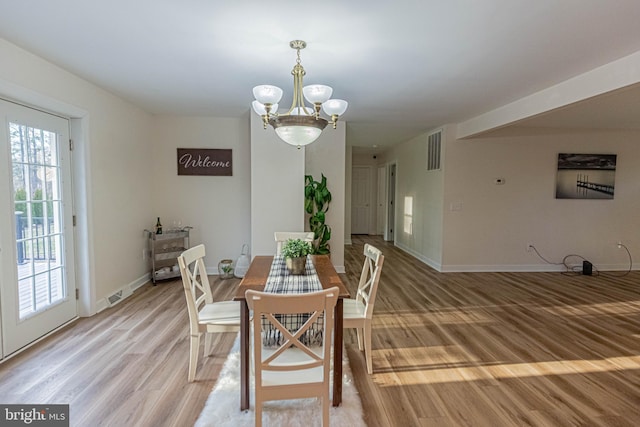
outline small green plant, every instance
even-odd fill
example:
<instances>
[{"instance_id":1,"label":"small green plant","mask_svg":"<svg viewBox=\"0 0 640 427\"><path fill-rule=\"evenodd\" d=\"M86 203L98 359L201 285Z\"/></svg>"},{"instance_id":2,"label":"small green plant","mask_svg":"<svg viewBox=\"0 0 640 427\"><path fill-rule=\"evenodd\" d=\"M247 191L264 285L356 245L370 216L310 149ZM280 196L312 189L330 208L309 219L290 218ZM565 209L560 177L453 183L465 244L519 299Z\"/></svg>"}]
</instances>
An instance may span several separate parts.
<instances>
[{"instance_id":1,"label":"small green plant","mask_svg":"<svg viewBox=\"0 0 640 427\"><path fill-rule=\"evenodd\" d=\"M230 259L224 259L219 262L218 266L218 270L221 278L225 279L233 277L233 261Z\"/></svg>"},{"instance_id":2,"label":"small green plant","mask_svg":"<svg viewBox=\"0 0 640 427\"><path fill-rule=\"evenodd\" d=\"M292 258L305 257L313 252L313 248L310 242L304 241L300 239L288 239L282 246L281 254L286 258Z\"/></svg>"}]
</instances>

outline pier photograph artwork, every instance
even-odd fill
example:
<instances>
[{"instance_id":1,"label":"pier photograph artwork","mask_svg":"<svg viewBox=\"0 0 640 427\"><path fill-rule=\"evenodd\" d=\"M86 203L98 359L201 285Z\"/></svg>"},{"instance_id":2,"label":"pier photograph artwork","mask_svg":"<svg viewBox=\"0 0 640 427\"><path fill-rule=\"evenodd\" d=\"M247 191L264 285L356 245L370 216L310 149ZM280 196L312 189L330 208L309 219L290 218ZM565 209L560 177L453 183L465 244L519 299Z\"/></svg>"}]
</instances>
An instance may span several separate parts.
<instances>
[{"instance_id":1,"label":"pier photograph artwork","mask_svg":"<svg viewBox=\"0 0 640 427\"><path fill-rule=\"evenodd\" d=\"M616 162L617 155L613 154L577 154L559 153L556 184L556 199L613 199L614 195Z\"/></svg>"}]
</instances>

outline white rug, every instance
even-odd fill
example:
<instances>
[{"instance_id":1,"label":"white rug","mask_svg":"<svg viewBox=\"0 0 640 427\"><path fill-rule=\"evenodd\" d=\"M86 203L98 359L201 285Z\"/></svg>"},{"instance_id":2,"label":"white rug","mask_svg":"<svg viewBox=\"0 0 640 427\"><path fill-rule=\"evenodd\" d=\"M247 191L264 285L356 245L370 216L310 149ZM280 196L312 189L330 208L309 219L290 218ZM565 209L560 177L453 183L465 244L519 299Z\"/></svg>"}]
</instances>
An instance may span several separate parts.
<instances>
[{"instance_id":1,"label":"white rug","mask_svg":"<svg viewBox=\"0 0 640 427\"><path fill-rule=\"evenodd\" d=\"M251 408L247 411L240 411L240 390L239 377L240 367L239 336L235 341L214 388L207 401L203 410L195 424L196 427L228 427L255 426L254 408L253 383L251 389ZM312 427L321 425L321 405L319 399L299 399L293 400L265 402L263 409L263 426ZM367 426L363 419L361 402L355 387L345 352L343 352L343 391L341 407L330 407L330 425L335 426Z\"/></svg>"}]
</instances>

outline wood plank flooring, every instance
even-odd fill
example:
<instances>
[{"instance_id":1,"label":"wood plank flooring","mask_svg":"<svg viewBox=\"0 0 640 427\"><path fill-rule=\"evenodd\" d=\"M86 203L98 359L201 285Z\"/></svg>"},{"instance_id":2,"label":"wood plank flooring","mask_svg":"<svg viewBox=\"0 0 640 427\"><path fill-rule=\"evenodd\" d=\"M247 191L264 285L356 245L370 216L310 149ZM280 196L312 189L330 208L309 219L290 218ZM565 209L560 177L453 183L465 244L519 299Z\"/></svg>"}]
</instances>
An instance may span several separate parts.
<instances>
[{"instance_id":1,"label":"wood plank flooring","mask_svg":"<svg viewBox=\"0 0 640 427\"><path fill-rule=\"evenodd\" d=\"M640 272L633 272L621 278L618 272L593 277L555 273L438 273L379 239L353 237L353 244L346 252L349 289L356 283L355 265L361 262L364 241L380 247L386 257L374 313L373 338L373 375L367 376L353 333L347 350L357 387L360 391L369 426L405 425L543 426L591 425L612 426L640 426Z\"/></svg>"},{"instance_id":2,"label":"wood plank flooring","mask_svg":"<svg viewBox=\"0 0 640 427\"><path fill-rule=\"evenodd\" d=\"M369 426L566 426L570 425L625 426L640 425L640 271L616 278L613 274L590 277L552 273L438 273L379 238L354 236L352 245L345 248L346 275L342 276L350 291L355 289L362 262L362 252L365 241L380 247L386 257L374 314L373 337L373 374L367 376L363 354L358 350L354 332L345 331L346 348ZM122 303L95 316L82 319L0 365L0 403L70 403L73 426L193 426L217 378L234 338L233 334L217 334L213 356L201 359L194 384L187 382L188 347L187 318L181 282L169 281L143 287ZM216 300L231 298L239 279L219 280L212 280Z\"/></svg>"}]
</instances>

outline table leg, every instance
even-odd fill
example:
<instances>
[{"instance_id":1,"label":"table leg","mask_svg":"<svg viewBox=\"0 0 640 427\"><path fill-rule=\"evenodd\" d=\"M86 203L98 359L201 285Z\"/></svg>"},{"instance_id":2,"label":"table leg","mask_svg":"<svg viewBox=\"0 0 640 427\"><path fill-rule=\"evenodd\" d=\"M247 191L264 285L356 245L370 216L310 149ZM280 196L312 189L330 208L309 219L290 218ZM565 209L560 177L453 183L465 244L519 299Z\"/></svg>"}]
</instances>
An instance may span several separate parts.
<instances>
[{"instance_id":1,"label":"table leg","mask_svg":"<svg viewBox=\"0 0 640 427\"><path fill-rule=\"evenodd\" d=\"M333 406L340 406L342 399L342 366L343 344L343 299L339 298L336 303L334 319L334 356L333 367L334 371L333 386Z\"/></svg>"},{"instance_id":2,"label":"table leg","mask_svg":"<svg viewBox=\"0 0 640 427\"><path fill-rule=\"evenodd\" d=\"M241 301L241 311L240 334L240 353L241 355L240 368L241 403L240 410L248 410L250 406L250 400L249 395L250 391L249 362L250 361L249 354L249 310L246 301Z\"/></svg>"}]
</instances>

